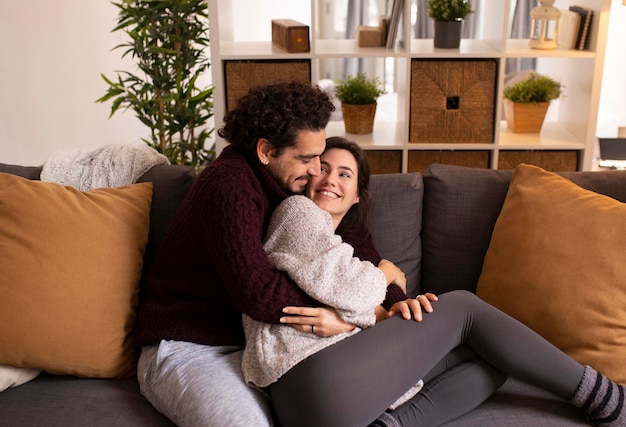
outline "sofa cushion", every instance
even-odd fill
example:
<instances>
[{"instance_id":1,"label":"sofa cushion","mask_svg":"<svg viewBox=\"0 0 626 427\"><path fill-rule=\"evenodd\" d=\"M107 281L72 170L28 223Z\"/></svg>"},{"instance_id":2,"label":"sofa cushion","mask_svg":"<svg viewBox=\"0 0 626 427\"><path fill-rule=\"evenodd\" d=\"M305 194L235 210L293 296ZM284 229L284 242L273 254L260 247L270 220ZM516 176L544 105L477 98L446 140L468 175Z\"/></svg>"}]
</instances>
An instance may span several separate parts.
<instances>
[{"instance_id":1,"label":"sofa cushion","mask_svg":"<svg viewBox=\"0 0 626 427\"><path fill-rule=\"evenodd\" d=\"M0 172L7 173L23 177L28 179L35 180L39 180L42 169L42 166L27 166L15 165L0 163Z\"/></svg>"},{"instance_id":2,"label":"sofa cushion","mask_svg":"<svg viewBox=\"0 0 626 427\"><path fill-rule=\"evenodd\" d=\"M441 293L455 289L463 289L475 292L492 231L504 201L512 171L508 170L493 170L436 164L430 166L424 174L424 191L422 241L422 292ZM626 171L596 171L592 172L564 172L559 174L585 188L626 202Z\"/></svg>"},{"instance_id":3,"label":"sofa cushion","mask_svg":"<svg viewBox=\"0 0 626 427\"><path fill-rule=\"evenodd\" d=\"M492 230L503 203L512 171L491 170L436 164L428 168L424 176L424 197L422 237L422 291L439 294L455 289L463 289L475 292L477 281L481 271L483 259L488 247Z\"/></svg>"},{"instance_id":4,"label":"sofa cushion","mask_svg":"<svg viewBox=\"0 0 626 427\"><path fill-rule=\"evenodd\" d=\"M0 413L3 426L18 427L32 427L36 426L59 427L174 427L176 426L157 411L140 393L139 385L136 377L125 379L90 379L53 375L42 373L38 378L26 384L7 390L0 395Z\"/></svg>"},{"instance_id":5,"label":"sofa cushion","mask_svg":"<svg viewBox=\"0 0 626 427\"><path fill-rule=\"evenodd\" d=\"M0 173L0 299L3 305L0 315L0 363L14 366L44 369L52 373L92 377L123 377L134 372L135 358L131 336L133 326L145 245L147 240L152 191L152 184L138 184L112 189L97 189L85 193L58 184L27 180L10 174Z\"/></svg>"},{"instance_id":6,"label":"sofa cushion","mask_svg":"<svg viewBox=\"0 0 626 427\"><path fill-rule=\"evenodd\" d=\"M168 225L192 184L196 177L195 171L188 166L163 164L155 166L138 179L136 183L142 183L149 182L153 184L153 191L152 204L150 214L150 227L148 243L145 251L144 260L144 270L143 279L147 277L147 272L151 265L162 238Z\"/></svg>"},{"instance_id":7,"label":"sofa cushion","mask_svg":"<svg viewBox=\"0 0 626 427\"><path fill-rule=\"evenodd\" d=\"M496 223L477 288L478 296L526 324L581 363L590 365L616 381L626 384L626 264L623 257L626 252L626 205L612 198L584 189L561 176L531 165L520 165L515 169L503 207Z\"/></svg>"},{"instance_id":8,"label":"sofa cushion","mask_svg":"<svg viewBox=\"0 0 626 427\"><path fill-rule=\"evenodd\" d=\"M411 298L420 293L421 233L423 185L421 173L410 173L408 174L395 174L375 175L371 176L369 189L372 196L371 232L374 243L382 257L393 262L405 273L407 280L407 293Z\"/></svg>"},{"instance_id":9,"label":"sofa cushion","mask_svg":"<svg viewBox=\"0 0 626 427\"><path fill-rule=\"evenodd\" d=\"M540 388L510 377L500 389L474 410L456 419L442 425L442 427L484 427L488 426L501 427L591 427L596 425L586 419L581 410L573 405L567 400Z\"/></svg>"}]
</instances>

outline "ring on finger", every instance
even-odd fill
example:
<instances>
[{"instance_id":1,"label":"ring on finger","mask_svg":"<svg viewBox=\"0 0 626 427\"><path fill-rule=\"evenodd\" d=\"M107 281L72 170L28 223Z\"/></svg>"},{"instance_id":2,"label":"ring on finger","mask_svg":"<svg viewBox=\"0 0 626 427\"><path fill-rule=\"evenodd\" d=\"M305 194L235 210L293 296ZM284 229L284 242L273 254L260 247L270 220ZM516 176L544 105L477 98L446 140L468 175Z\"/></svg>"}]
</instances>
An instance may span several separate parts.
<instances>
[{"instance_id":1,"label":"ring on finger","mask_svg":"<svg viewBox=\"0 0 626 427\"><path fill-rule=\"evenodd\" d=\"M420 296L421 298L422 294L420 294L415 297L416 300L419 299Z\"/></svg>"},{"instance_id":2,"label":"ring on finger","mask_svg":"<svg viewBox=\"0 0 626 427\"><path fill-rule=\"evenodd\" d=\"M314 327L314 325L311 325L311 333L314 334L315 334Z\"/></svg>"}]
</instances>

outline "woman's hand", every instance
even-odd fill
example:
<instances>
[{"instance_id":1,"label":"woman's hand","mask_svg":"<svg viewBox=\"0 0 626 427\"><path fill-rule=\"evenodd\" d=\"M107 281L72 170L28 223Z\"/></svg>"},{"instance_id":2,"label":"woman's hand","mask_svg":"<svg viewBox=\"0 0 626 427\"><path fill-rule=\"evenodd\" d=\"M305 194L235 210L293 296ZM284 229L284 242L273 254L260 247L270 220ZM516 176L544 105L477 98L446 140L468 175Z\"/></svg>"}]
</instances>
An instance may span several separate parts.
<instances>
[{"instance_id":1,"label":"woman's hand","mask_svg":"<svg viewBox=\"0 0 626 427\"><path fill-rule=\"evenodd\" d=\"M404 319L409 320L413 317L415 321L421 321L424 311L428 313L433 312L431 301L437 301L438 297L430 292L422 295L418 295L415 299L409 299L395 303L387 313L387 317L391 317L397 314L401 314Z\"/></svg>"},{"instance_id":2,"label":"woman's hand","mask_svg":"<svg viewBox=\"0 0 626 427\"><path fill-rule=\"evenodd\" d=\"M395 264L387 260L383 259L378 263L378 268L383 271L386 277L388 285L392 283L398 285L406 294L406 277L403 271L398 268Z\"/></svg>"},{"instance_id":3,"label":"woman's hand","mask_svg":"<svg viewBox=\"0 0 626 427\"><path fill-rule=\"evenodd\" d=\"M388 312L382 305L378 305L375 309L376 323L380 323L379 322L388 318Z\"/></svg>"},{"instance_id":4,"label":"woman's hand","mask_svg":"<svg viewBox=\"0 0 626 427\"><path fill-rule=\"evenodd\" d=\"M320 337L328 337L354 330L356 326L341 319L334 309L322 307L318 308L289 306L283 309L283 313L290 315L288 316L282 316L280 322L300 331L314 334Z\"/></svg>"}]
</instances>

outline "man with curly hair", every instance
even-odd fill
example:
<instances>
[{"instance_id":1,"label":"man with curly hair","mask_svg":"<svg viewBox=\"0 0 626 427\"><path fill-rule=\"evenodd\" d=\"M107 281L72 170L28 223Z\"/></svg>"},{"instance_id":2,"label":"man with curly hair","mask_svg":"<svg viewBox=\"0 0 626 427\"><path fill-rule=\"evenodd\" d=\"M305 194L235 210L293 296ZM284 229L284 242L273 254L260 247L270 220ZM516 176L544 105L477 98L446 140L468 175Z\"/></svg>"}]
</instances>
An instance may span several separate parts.
<instances>
[{"instance_id":1,"label":"man with curly hair","mask_svg":"<svg viewBox=\"0 0 626 427\"><path fill-rule=\"evenodd\" d=\"M225 117L219 134L230 143L215 161L199 175L169 226L142 295L136 330L137 343L142 349L138 367L138 376L142 393L158 410L180 426L266 426L272 424L270 401L259 391L244 384L241 371L241 359L244 342L242 312L262 322L279 323L285 306L300 307L298 314L317 317L327 326L317 328L315 333L333 335L353 327L342 322L333 310L324 308L299 288L286 273L276 270L268 259L262 244L271 213L288 195L303 193L310 176L320 174L320 157L325 147L325 128L335 107L328 96L317 87L305 82L285 82L252 88Z\"/></svg>"}]
</instances>

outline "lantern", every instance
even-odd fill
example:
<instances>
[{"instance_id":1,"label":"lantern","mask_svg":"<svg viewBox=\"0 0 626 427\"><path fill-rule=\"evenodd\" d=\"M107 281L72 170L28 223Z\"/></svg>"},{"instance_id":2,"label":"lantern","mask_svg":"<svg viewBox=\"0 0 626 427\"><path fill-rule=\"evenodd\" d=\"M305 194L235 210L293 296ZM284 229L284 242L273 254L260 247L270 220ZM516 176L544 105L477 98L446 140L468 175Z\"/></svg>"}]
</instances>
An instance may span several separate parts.
<instances>
[{"instance_id":1,"label":"lantern","mask_svg":"<svg viewBox=\"0 0 626 427\"><path fill-rule=\"evenodd\" d=\"M554 0L539 0L539 6L532 9L530 13L531 21L531 30L529 46L536 49L555 49L557 46L558 28L559 20L561 14L557 7L553 7Z\"/></svg>"}]
</instances>

